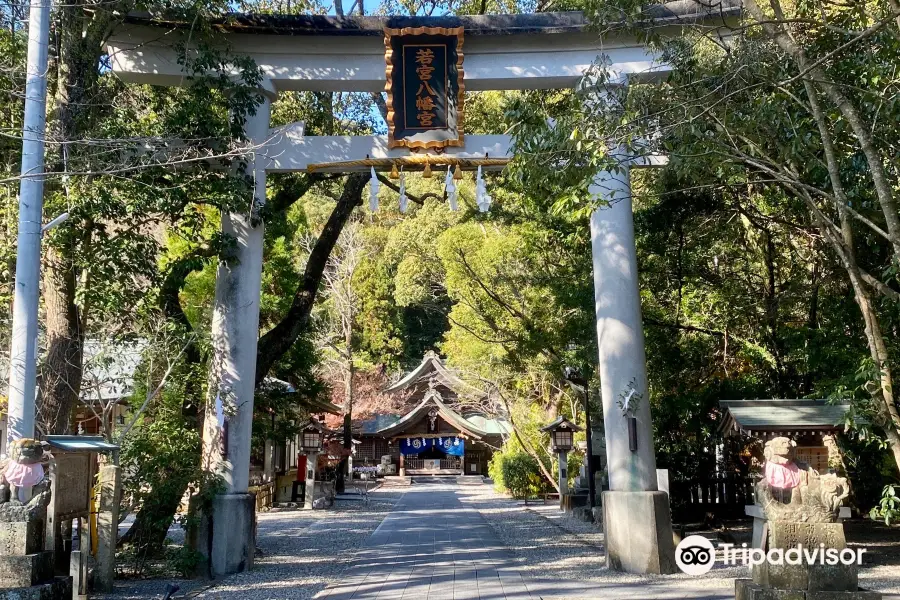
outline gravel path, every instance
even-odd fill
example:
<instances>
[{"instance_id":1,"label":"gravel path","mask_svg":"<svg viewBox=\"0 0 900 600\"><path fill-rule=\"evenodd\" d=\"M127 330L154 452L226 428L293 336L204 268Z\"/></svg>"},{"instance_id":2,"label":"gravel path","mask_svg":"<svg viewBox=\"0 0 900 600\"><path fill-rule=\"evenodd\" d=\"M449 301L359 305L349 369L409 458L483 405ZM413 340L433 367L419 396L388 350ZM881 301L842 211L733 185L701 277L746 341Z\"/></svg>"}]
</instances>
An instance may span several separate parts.
<instances>
[{"instance_id":1,"label":"gravel path","mask_svg":"<svg viewBox=\"0 0 900 600\"><path fill-rule=\"evenodd\" d=\"M259 514L257 545L261 553L251 571L228 577L214 584L200 580L174 580L181 588L178 597L214 600L229 598L244 600L305 600L311 598L328 585L338 580L354 553L378 526L404 491L396 488L381 488L369 493L370 500L367 507L357 499L337 499L334 509L317 511L284 510ZM101 600L146 600L162 597L168 580L154 579L150 580L118 582L114 594L91 596Z\"/></svg>"},{"instance_id":2,"label":"gravel path","mask_svg":"<svg viewBox=\"0 0 900 600\"><path fill-rule=\"evenodd\" d=\"M691 577L683 574L662 576L623 574L606 569L603 553L603 534L593 525L562 516L550 506L527 506L495 493L487 486L458 486L454 493L463 506L478 511L511 553L512 567L542 582L557 582L558 591L553 598L619 598L621 594L654 592L659 598L733 598L733 579L747 576L745 567L717 567L703 577ZM331 584L343 580L348 564L404 492L403 487L372 491L368 507L357 500L339 500L333 510L270 512L259 516L258 546L262 553L252 571L226 578L212 586L204 581L178 581L184 597L205 600L299 600L311 598ZM859 542L872 550L860 574L860 583L863 587L885 593L885 598L900 599L900 530L873 531L864 526L868 539L847 526L851 545ZM96 597L105 600L143 600L161 598L166 580L120 581L115 593ZM587 584L575 595L568 593L577 581Z\"/></svg>"},{"instance_id":3,"label":"gravel path","mask_svg":"<svg viewBox=\"0 0 900 600\"><path fill-rule=\"evenodd\" d=\"M548 518L540 513L560 514L541 505L527 507L518 502L497 494L485 486L464 489L463 504L469 503L479 511L506 545L514 551L521 568L535 576L544 579L578 580L605 585L659 585L665 582L665 587L690 589L733 590L735 577L749 577L746 567L727 567L719 564L705 576L694 577L683 574L661 576L624 574L606 569L603 553L603 534L596 526L578 520L556 516ZM876 546L888 546L887 552L876 553L871 557L866 555L860 575L860 585L864 588L882 592L888 597L900 599L900 553L890 540L894 539L900 545L900 531L879 531L881 542L867 541L871 551L876 551Z\"/></svg>"}]
</instances>

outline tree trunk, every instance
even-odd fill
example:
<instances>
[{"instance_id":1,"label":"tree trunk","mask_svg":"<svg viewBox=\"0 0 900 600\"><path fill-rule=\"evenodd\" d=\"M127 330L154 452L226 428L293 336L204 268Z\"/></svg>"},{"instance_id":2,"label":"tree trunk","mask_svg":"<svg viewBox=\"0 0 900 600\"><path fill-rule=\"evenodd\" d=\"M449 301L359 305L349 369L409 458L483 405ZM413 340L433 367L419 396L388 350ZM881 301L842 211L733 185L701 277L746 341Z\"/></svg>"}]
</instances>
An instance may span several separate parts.
<instances>
[{"instance_id":1,"label":"tree trunk","mask_svg":"<svg viewBox=\"0 0 900 600\"><path fill-rule=\"evenodd\" d=\"M154 490L171 490L142 505L132 525L119 541L119 545L134 544L141 559L157 554L162 549L166 536L194 473L200 469L201 448L191 455L193 472L186 477L171 472L159 482ZM163 282L159 303L167 318L183 327L187 336L193 332L179 300L179 294L190 274L200 270L215 253L213 249L203 249L172 264ZM202 397L201 381L190 379L185 389L185 396L182 406L182 417L189 428L200 431L201 425L199 405ZM199 365L206 359L195 341L191 341L184 353L185 365Z\"/></svg>"},{"instance_id":2,"label":"tree trunk","mask_svg":"<svg viewBox=\"0 0 900 600\"><path fill-rule=\"evenodd\" d=\"M351 342L352 338L352 327L345 332L346 354L347 366L344 375L345 398L344 405L343 428L343 447L345 451L352 452L352 415L354 395L354 376L355 372ZM342 460L338 470L338 475L342 492L344 485L343 477L347 469L349 459L346 457ZM348 476L352 478L352 473L347 473ZM352 323L352 317L348 320Z\"/></svg>"},{"instance_id":3,"label":"tree trunk","mask_svg":"<svg viewBox=\"0 0 900 600\"><path fill-rule=\"evenodd\" d=\"M541 458L527 440L520 435L519 430L513 418L513 414L508 400L502 393L498 393L504 405L511 428L515 437L524 451L536 461L539 469L544 477L558 494L560 491L558 482L545 466Z\"/></svg>"},{"instance_id":4,"label":"tree trunk","mask_svg":"<svg viewBox=\"0 0 900 600\"><path fill-rule=\"evenodd\" d=\"M37 428L45 434L65 434L70 432L72 412L78 401L82 375L84 333L81 328L81 321L75 301L76 286L74 266L69 258L63 255L55 247L48 247L43 280L46 316L47 356L41 370L41 393L37 408Z\"/></svg>"},{"instance_id":5,"label":"tree trunk","mask_svg":"<svg viewBox=\"0 0 900 600\"><path fill-rule=\"evenodd\" d=\"M80 311L75 301L77 289L75 255L80 239L74 235L65 235L57 246L49 246L46 255L43 280L46 316L47 356L41 371L41 391L37 408L37 426L46 434L64 434L70 432L72 412L79 400L82 379L84 332L87 315ZM66 173L73 151L69 142L77 139L82 126L89 122L90 112L96 110L88 97L88 91L95 89L98 76L98 64L101 48L94 29L87 26L92 18L77 2L60 5L58 12L56 74L52 131L57 149L53 171ZM90 236L90 227L85 227L81 235ZM109 22L106 18L97 17L97 21Z\"/></svg>"},{"instance_id":6,"label":"tree trunk","mask_svg":"<svg viewBox=\"0 0 900 600\"><path fill-rule=\"evenodd\" d=\"M872 394L875 401L879 403L879 411L884 421L882 425L897 466L900 471L900 418L893 393L892 372L890 367L889 356L880 322L855 257L853 233L847 209L846 196L837 166L836 154L824 111L819 103L818 95L814 85L805 78L803 82L810 103L811 111L819 129L833 190L836 200L834 204L840 220L840 237L829 227L811 199L807 199L816 220L823 229L826 239L830 241L849 276L856 300L864 319L866 336L872 359L879 370L879 390Z\"/></svg>"},{"instance_id":7,"label":"tree trunk","mask_svg":"<svg viewBox=\"0 0 900 600\"><path fill-rule=\"evenodd\" d=\"M308 327L310 316L327 262L341 232L348 221L355 207L362 203L362 192L368 180L366 174L357 173L349 176L339 200L317 240L307 262L303 277L294 297L292 304L283 320L261 337L258 344L255 379L257 384L261 382L275 363L288 351L299 336Z\"/></svg>"},{"instance_id":8,"label":"tree trunk","mask_svg":"<svg viewBox=\"0 0 900 600\"><path fill-rule=\"evenodd\" d=\"M805 50L790 36L785 27L780 5L776 0L772 0L772 5L776 10L776 20L770 19L760 8L756 0L747 0L745 8L789 58L794 61L801 72L804 85L809 84L821 89L842 115L856 137L870 171L872 181L886 224L895 257L900 258L900 219L892 187L887 175L882 154L876 144L872 126L864 120L858 108L844 92L841 86L832 80L822 67L814 63L810 64L806 56ZM877 29L871 28L869 34L874 34Z\"/></svg>"},{"instance_id":9,"label":"tree trunk","mask_svg":"<svg viewBox=\"0 0 900 600\"><path fill-rule=\"evenodd\" d=\"M129 545L134 546L139 557L144 558L156 555L163 547L170 526L190 483L189 479L178 479L183 476L178 473L170 473L154 486L152 493L148 495L131 526L118 542L118 546ZM196 453L196 469L200 468L200 448Z\"/></svg>"}]
</instances>

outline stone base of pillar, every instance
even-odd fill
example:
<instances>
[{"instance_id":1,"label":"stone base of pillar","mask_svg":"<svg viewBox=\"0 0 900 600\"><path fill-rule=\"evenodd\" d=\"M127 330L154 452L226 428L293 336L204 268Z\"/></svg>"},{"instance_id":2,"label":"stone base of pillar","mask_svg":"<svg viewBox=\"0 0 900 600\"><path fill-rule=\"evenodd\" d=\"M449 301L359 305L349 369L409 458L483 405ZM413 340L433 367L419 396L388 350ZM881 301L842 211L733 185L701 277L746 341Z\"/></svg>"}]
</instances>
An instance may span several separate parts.
<instances>
[{"instance_id":1,"label":"stone base of pillar","mask_svg":"<svg viewBox=\"0 0 900 600\"><path fill-rule=\"evenodd\" d=\"M313 509L313 505L315 498L315 480L307 479L304 484L305 485L304 500L304 509L311 510Z\"/></svg>"},{"instance_id":2,"label":"stone base of pillar","mask_svg":"<svg viewBox=\"0 0 900 600\"><path fill-rule=\"evenodd\" d=\"M607 564L610 569L632 573L670 574L678 572L676 563L668 496L664 491L606 491L602 493L603 517Z\"/></svg>"},{"instance_id":3,"label":"stone base of pillar","mask_svg":"<svg viewBox=\"0 0 900 600\"><path fill-rule=\"evenodd\" d=\"M196 523L188 532L188 543L190 547L203 555L206 560L201 574L214 579L227 575L248 570L252 567L255 553L256 525L256 510L255 494L223 494L214 496L211 507L211 514L206 514L202 511L197 511ZM191 501L192 506L199 499L195 497Z\"/></svg>"}]
</instances>

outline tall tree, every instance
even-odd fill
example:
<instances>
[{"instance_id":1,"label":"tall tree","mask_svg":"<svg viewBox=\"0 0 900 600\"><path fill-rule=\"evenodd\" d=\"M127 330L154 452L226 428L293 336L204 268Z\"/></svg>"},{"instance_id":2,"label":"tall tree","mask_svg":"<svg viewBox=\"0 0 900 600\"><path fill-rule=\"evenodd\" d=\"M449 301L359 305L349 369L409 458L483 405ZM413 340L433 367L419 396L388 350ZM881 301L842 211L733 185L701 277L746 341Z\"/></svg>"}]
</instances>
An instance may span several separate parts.
<instances>
[{"instance_id":1,"label":"tall tree","mask_svg":"<svg viewBox=\"0 0 900 600\"><path fill-rule=\"evenodd\" d=\"M599 26L625 22L634 25L635 33L661 51L674 70L663 85L631 85L626 89L603 88L610 75L601 64L592 79L607 102L572 102L560 111L551 132L546 126L547 104L535 101L512 107L518 126L517 147L530 150L521 173L548 181L561 210L591 210L593 206L562 190L584 189L598 168L615 168L615 159L608 148L623 146L639 154L653 147L667 153L678 185L689 195L709 185L721 189L764 245L759 248L773 257L762 292L768 299L765 325L767 350L783 364L785 340L779 338L780 302L779 259L765 245L775 243L776 228L792 227L792 235L807 235L817 252L823 243L840 266L858 308L862 326L857 330L867 355L861 367L868 382L861 387L870 399L858 406L879 427L900 466L900 422L892 382L896 349L888 333L897 319L897 211L894 197L898 174L891 157L896 154L897 83L891 68L899 50L898 5L891 0L842 5L784 4L776 0L745 2L745 13L715 30L692 29L677 39L666 38L660 29L646 27L645 5L627 0L611 0L591 7ZM780 389L791 388L783 378ZM775 369L786 374L785 363Z\"/></svg>"}]
</instances>

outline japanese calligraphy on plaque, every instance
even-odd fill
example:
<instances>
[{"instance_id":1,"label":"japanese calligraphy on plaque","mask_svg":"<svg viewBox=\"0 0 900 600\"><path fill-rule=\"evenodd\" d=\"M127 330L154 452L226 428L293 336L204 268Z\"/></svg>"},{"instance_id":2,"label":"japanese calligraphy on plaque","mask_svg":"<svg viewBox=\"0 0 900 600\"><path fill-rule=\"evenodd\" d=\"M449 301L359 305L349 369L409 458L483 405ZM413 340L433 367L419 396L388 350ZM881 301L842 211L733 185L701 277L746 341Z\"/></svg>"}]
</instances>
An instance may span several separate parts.
<instances>
[{"instance_id":1,"label":"japanese calligraphy on plaque","mask_svg":"<svg viewBox=\"0 0 900 600\"><path fill-rule=\"evenodd\" d=\"M388 111L389 147L432 148L463 145L464 88L463 53L463 28L414 27L398 29L385 28L387 107Z\"/></svg>"}]
</instances>

